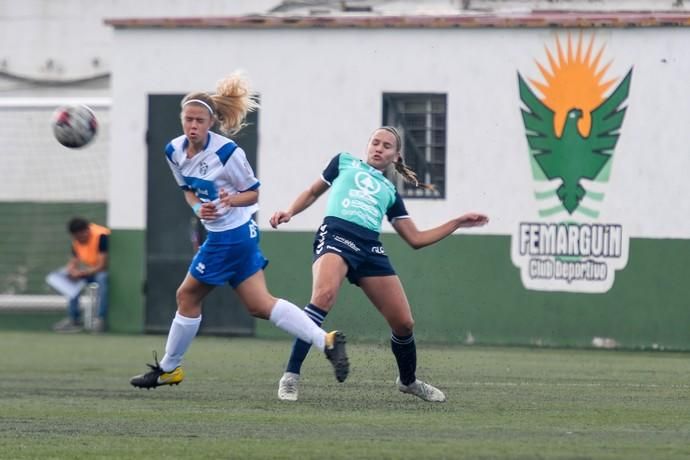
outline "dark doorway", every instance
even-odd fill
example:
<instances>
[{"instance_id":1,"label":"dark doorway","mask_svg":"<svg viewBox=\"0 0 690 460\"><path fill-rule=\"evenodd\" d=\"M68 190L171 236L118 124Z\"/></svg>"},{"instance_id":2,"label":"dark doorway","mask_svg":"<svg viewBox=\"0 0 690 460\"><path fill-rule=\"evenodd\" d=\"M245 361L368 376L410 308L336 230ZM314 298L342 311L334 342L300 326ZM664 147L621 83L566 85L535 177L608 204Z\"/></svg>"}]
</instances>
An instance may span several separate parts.
<instances>
[{"instance_id":1,"label":"dark doorway","mask_svg":"<svg viewBox=\"0 0 690 460\"><path fill-rule=\"evenodd\" d=\"M176 310L175 291L185 276L194 253L193 242L193 233L197 231L197 222L174 179L165 160L164 148L169 141L182 133L180 122L180 101L184 95L150 95L148 101L148 126L147 139L148 151L145 308L145 332L164 333L168 331ZM254 319L246 312L232 289L226 285L215 289L204 301L203 317L199 333L219 335L254 335ZM258 141L258 113L251 113L247 119L248 125L233 139L245 150L248 159L258 176L256 160Z\"/></svg>"}]
</instances>

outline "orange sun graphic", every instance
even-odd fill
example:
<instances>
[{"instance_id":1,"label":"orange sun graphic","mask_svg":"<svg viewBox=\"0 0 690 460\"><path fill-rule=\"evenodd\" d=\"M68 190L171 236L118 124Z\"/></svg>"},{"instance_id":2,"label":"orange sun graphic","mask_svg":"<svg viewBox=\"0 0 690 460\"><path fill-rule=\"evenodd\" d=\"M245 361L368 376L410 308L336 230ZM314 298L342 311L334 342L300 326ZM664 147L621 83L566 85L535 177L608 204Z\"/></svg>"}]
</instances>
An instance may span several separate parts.
<instances>
[{"instance_id":1,"label":"orange sun graphic","mask_svg":"<svg viewBox=\"0 0 690 460\"><path fill-rule=\"evenodd\" d=\"M604 93L615 83L616 78L601 83L612 62L610 61L600 69L598 68L604 49L603 44L593 58L592 53L594 45L594 35L592 34L587 49L583 50L583 35L581 31L574 50L570 34L568 34L566 55L563 49L558 35L556 35L557 62L546 45L546 52L550 66L550 71L537 61L535 61L545 81L544 83L529 79L543 96L542 102L554 112L554 131L557 137L561 137L569 110L576 108L580 109L583 115L578 122L578 131L584 138L589 135L591 128L591 112L599 106L604 99Z\"/></svg>"}]
</instances>

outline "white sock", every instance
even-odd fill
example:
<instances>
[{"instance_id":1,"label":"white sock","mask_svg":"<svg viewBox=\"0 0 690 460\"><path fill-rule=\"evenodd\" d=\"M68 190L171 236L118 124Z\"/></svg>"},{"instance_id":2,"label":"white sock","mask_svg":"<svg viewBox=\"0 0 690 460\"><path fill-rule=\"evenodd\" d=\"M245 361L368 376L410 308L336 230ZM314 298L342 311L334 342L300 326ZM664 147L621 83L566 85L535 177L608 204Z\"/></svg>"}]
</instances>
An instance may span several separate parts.
<instances>
[{"instance_id":1,"label":"white sock","mask_svg":"<svg viewBox=\"0 0 690 460\"><path fill-rule=\"evenodd\" d=\"M197 318L191 318L180 315L178 311L175 316L169 331L165 351L165 355L160 362L160 366L164 371L168 372L173 370L180 365L183 357L197 333L202 319L201 315Z\"/></svg>"},{"instance_id":2,"label":"white sock","mask_svg":"<svg viewBox=\"0 0 690 460\"><path fill-rule=\"evenodd\" d=\"M270 314L269 320L283 330L323 351L325 347L325 340L326 332L315 324L304 311L295 305L283 299L278 299Z\"/></svg>"}]
</instances>

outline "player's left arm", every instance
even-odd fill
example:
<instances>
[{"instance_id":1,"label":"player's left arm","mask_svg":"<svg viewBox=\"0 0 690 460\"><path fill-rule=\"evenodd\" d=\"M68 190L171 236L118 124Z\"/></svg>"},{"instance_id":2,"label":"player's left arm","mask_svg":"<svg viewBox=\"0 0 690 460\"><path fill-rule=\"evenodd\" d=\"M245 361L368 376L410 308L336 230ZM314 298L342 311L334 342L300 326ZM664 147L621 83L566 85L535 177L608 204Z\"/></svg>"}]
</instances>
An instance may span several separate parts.
<instances>
[{"instance_id":1,"label":"player's left arm","mask_svg":"<svg viewBox=\"0 0 690 460\"><path fill-rule=\"evenodd\" d=\"M259 193L258 189L244 191L230 195L225 189L221 189L219 193L219 199L222 204L227 207L243 207L250 206L258 202Z\"/></svg>"},{"instance_id":2,"label":"player's left arm","mask_svg":"<svg viewBox=\"0 0 690 460\"><path fill-rule=\"evenodd\" d=\"M224 169L230 181L238 192L231 194L224 189L219 189L219 202L224 206L228 208L235 207L244 207L253 205L258 203L260 182L256 177L252 168L247 159L244 151L241 147L237 147L234 152L225 165Z\"/></svg>"},{"instance_id":3,"label":"player's left arm","mask_svg":"<svg viewBox=\"0 0 690 460\"><path fill-rule=\"evenodd\" d=\"M476 213L467 213L446 222L436 227L425 230L419 230L413 220L409 217L396 219L391 223L397 233L414 249L419 249L433 244L445 238L461 227L472 227L485 225L488 221L488 217L482 214Z\"/></svg>"}]
</instances>

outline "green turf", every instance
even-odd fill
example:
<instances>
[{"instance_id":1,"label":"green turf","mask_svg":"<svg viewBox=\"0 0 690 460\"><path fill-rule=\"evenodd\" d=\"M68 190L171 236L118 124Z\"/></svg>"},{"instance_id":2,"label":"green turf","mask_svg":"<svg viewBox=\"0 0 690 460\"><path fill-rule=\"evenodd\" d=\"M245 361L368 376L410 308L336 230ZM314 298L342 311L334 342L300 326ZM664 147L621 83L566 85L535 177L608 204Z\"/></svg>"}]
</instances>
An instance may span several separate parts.
<instances>
[{"instance_id":1,"label":"green turf","mask_svg":"<svg viewBox=\"0 0 690 460\"><path fill-rule=\"evenodd\" d=\"M395 366L387 344L350 344L352 373L345 384L335 383L326 360L314 353L305 364L299 403L278 402L275 388L290 346L286 341L197 337L186 359L187 379L179 386L146 391L130 388L128 378L144 369L143 363L151 360L150 350L163 348L164 336L103 336L0 332L0 459L256 458L383 459L504 458L653 459L690 457L690 362L688 354L500 348L418 346L419 374L447 392L448 403L431 404L400 393L394 388Z\"/></svg>"}]
</instances>

